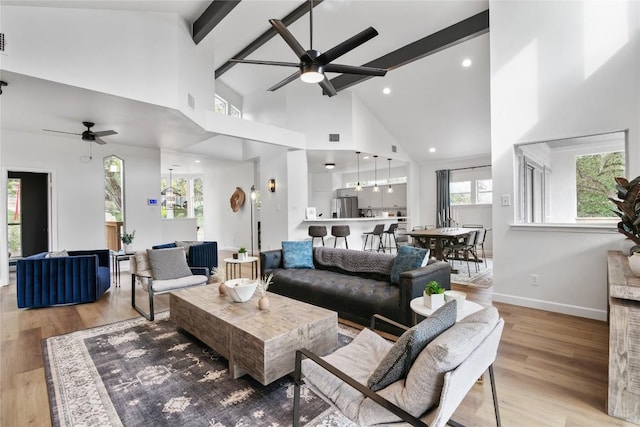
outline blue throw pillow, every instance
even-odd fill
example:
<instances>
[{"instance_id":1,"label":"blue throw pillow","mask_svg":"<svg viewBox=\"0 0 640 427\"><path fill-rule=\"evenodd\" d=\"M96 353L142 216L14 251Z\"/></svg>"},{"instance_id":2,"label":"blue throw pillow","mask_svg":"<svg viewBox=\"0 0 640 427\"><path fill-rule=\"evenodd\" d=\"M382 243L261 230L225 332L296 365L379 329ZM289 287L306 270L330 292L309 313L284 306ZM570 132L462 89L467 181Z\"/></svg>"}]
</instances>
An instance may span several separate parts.
<instances>
[{"instance_id":1,"label":"blue throw pillow","mask_svg":"<svg viewBox=\"0 0 640 427\"><path fill-rule=\"evenodd\" d=\"M428 261L430 250L405 245L400 247L390 273L390 278L392 283L397 284L399 283L399 277L401 273L419 268L425 265Z\"/></svg>"},{"instance_id":2,"label":"blue throw pillow","mask_svg":"<svg viewBox=\"0 0 640 427\"><path fill-rule=\"evenodd\" d=\"M301 268L314 269L312 243L311 241L282 241L283 262L284 268L290 269L291 268Z\"/></svg>"}]
</instances>

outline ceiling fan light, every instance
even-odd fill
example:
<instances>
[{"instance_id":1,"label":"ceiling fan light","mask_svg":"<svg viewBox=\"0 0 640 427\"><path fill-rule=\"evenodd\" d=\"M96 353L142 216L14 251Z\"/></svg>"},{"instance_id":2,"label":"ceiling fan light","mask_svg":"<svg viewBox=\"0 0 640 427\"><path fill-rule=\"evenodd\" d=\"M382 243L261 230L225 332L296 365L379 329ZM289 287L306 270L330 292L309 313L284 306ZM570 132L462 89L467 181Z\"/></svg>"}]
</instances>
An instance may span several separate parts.
<instances>
[{"instance_id":1,"label":"ceiling fan light","mask_svg":"<svg viewBox=\"0 0 640 427\"><path fill-rule=\"evenodd\" d=\"M323 66L316 64L305 64L301 66L301 73L300 77L303 82L308 83L318 83L322 81L325 77L323 73Z\"/></svg>"},{"instance_id":2,"label":"ceiling fan light","mask_svg":"<svg viewBox=\"0 0 640 427\"><path fill-rule=\"evenodd\" d=\"M335 168L335 163L325 163L325 168L329 170L330 170Z\"/></svg>"}]
</instances>

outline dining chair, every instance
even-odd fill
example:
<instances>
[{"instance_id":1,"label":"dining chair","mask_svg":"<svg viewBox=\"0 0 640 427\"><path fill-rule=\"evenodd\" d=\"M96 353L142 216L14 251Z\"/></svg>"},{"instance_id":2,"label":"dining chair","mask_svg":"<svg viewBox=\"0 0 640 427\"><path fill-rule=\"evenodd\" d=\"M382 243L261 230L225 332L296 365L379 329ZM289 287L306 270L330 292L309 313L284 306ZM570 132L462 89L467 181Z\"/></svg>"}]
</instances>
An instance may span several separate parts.
<instances>
[{"instance_id":1,"label":"dining chair","mask_svg":"<svg viewBox=\"0 0 640 427\"><path fill-rule=\"evenodd\" d=\"M486 261L486 257L485 253L484 244L488 230L488 229L483 228L478 231L478 235L475 244L475 246L474 250L477 257L479 255L477 254L481 251L482 258L484 263L485 267L487 266Z\"/></svg>"},{"instance_id":2,"label":"dining chair","mask_svg":"<svg viewBox=\"0 0 640 427\"><path fill-rule=\"evenodd\" d=\"M475 230L470 232L462 243L457 243L451 246L445 247L443 252L446 259L450 260L452 267L454 261L463 259L466 261L468 270L469 278L471 275L470 273L469 256L473 255L477 262L477 254L475 253L476 241L479 232ZM478 271L478 263L475 261L475 267L477 273ZM449 256L453 253L453 257Z\"/></svg>"}]
</instances>

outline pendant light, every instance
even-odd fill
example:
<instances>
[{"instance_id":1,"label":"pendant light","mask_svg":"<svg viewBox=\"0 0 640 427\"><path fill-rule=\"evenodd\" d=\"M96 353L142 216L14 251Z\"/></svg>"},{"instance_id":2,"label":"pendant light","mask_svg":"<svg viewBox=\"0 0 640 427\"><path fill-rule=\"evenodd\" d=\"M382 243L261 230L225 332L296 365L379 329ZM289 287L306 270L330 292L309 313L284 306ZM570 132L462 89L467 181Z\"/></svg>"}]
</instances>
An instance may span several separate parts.
<instances>
[{"instance_id":1,"label":"pendant light","mask_svg":"<svg viewBox=\"0 0 640 427\"><path fill-rule=\"evenodd\" d=\"M362 191L362 187L360 183L359 169L359 165L360 151L358 151L356 152L357 160L357 184L355 188L355 191Z\"/></svg>"},{"instance_id":2,"label":"pendant light","mask_svg":"<svg viewBox=\"0 0 640 427\"><path fill-rule=\"evenodd\" d=\"M378 156L376 155L374 155L374 183L373 192L379 192L380 190L380 189L377 182L377 160Z\"/></svg>"},{"instance_id":3,"label":"pendant light","mask_svg":"<svg viewBox=\"0 0 640 427\"><path fill-rule=\"evenodd\" d=\"M388 187L387 192L389 193L393 193L393 189L391 185L390 176L390 172L391 158L388 158Z\"/></svg>"}]
</instances>

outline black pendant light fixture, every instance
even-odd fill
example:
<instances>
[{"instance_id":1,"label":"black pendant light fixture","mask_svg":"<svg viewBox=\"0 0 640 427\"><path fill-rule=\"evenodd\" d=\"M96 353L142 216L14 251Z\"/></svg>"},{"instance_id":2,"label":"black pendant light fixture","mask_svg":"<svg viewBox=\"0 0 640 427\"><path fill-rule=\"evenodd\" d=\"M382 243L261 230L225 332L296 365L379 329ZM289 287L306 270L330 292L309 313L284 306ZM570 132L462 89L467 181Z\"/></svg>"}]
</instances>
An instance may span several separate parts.
<instances>
[{"instance_id":1,"label":"black pendant light fixture","mask_svg":"<svg viewBox=\"0 0 640 427\"><path fill-rule=\"evenodd\" d=\"M377 160L378 156L376 155L374 155L374 183L373 192L379 192L380 190L377 180Z\"/></svg>"},{"instance_id":2,"label":"black pendant light fixture","mask_svg":"<svg viewBox=\"0 0 640 427\"><path fill-rule=\"evenodd\" d=\"M390 172L391 158L388 158L388 187L387 192L389 193L393 193L393 189L391 185L390 176Z\"/></svg>"},{"instance_id":3,"label":"black pendant light fixture","mask_svg":"<svg viewBox=\"0 0 640 427\"><path fill-rule=\"evenodd\" d=\"M357 161L357 184L355 188L355 191L362 191L362 187L360 183L359 168L359 160L361 152L360 151L356 151Z\"/></svg>"}]
</instances>

